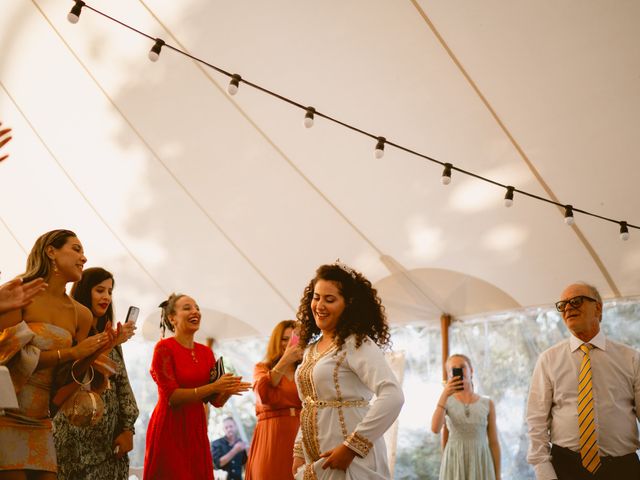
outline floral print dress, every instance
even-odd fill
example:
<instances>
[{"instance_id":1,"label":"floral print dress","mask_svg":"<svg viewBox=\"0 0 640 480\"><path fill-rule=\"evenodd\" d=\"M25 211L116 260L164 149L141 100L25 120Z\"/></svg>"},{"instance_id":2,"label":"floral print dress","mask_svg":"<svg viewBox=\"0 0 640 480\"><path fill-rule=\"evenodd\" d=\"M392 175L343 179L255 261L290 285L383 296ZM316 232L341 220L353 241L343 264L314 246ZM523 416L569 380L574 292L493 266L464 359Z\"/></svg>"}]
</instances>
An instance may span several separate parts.
<instances>
[{"instance_id":1,"label":"floral print dress","mask_svg":"<svg viewBox=\"0 0 640 480\"><path fill-rule=\"evenodd\" d=\"M117 346L109 354L109 358L117 364L116 373L110 377L110 387L101 395L105 406L104 415L96 425L91 427L77 427L69 423L64 414L58 413L54 419L54 438L58 462L58 480L115 480L126 480L129 476L129 460L127 454L118 460L113 453L113 440L125 430L134 431L134 424L138 416L139 412L129 381L121 350Z\"/></svg>"}]
</instances>

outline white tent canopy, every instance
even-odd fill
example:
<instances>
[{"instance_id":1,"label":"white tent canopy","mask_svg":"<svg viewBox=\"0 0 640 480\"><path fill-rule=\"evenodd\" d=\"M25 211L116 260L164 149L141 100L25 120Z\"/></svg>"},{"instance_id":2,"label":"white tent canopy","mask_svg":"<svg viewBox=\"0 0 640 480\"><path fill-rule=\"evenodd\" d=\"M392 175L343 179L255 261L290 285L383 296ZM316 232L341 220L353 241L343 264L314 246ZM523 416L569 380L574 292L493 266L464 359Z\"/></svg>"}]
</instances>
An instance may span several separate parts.
<instances>
[{"instance_id":1,"label":"white tent canopy","mask_svg":"<svg viewBox=\"0 0 640 480\"><path fill-rule=\"evenodd\" d=\"M85 8L76 26L65 20L73 2L57 0L3 0L0 29L0 121L14 128L9 160L0 165L0 266L4 280L23 271L26 255L39 234L54 228L72 228L84 244L89 266L103 266L116 274L116 310L121 314L133 303L156 322L155 306L172 290L188 293L226 322L240 321L265 334L280 319L294 317L302 291L318 265L340 259L365 273L379 288L392 322L433 321L444 311L457 316L553 302L566 284L578 278L596 284L606 298L640 294L640 232L632 228L629 242L618 240L619 225L576 213L576 226L565 226L562 209L516 194L513 208L503 207L504 189L455 172L449 186L440 185L441 167L387 145L383 159L373 158L374 140L317 117L313 129L302 127L304 112L241 83L237 96L226 94L228 78L164 47L157 64L146 59L153 42ZM214 0L90 0L88 4L140 30L259 85L398 144L502 183L604 216L640 225L637 185L640 171L640 3L632 1L505 2L439 1L222 2Z\"/></svg>"}]
</instances>

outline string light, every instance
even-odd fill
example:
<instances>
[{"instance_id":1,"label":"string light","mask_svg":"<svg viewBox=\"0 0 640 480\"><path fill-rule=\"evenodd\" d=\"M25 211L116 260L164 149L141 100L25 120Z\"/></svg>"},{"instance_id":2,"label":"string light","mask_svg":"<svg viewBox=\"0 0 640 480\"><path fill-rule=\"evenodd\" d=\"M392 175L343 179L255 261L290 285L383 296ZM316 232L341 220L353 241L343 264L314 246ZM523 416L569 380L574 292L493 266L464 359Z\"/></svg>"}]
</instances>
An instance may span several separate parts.
<instances>
[{"instance_id":1,"label":"string light","mask_svg":"<svg viewBox=\"0 0 640 480\"><path fill-rule=\"evenodd\" d=\"M452 164L448 163L445 163L443 173L441 179L441 183L444 185L449 185L451 181L452 171Z\"/></svg>"},{"instance_id":2,"label":"string light","mask_svg":"<svg viewBox=\"0 0 640 480\"><path fill-rule=\"evenodd\" d=\"M625 221L621 221L620 223L619 221L620 227L620 239L626 242L629 238L628 223Z\"/></svg>"},{"instance_id":3,"label":"string light","mask_svg":"<svg viewBox=\"0 0 640 480\"><path fill-rule=\"evenodd\" d=\"M571 205L566 205L565 207L565 211L564 220L565 224L570 226L574 224L573 206Z\"/></svg>"},{"instance_id":4,"label":"string light","mask_svg":"<svg viewBox=\"0 0 640 480\"><path fill-rule=\"evenodd\" d=\"M272 97L305 111L304 126L309 129L313 124L315 113L323 118L350 130L377 139L375 151L375 158L382 158L384 154L384 149L386 142L400 150L428 161L445 166L441 180L444 185L448 185L451 181L451 174L453 170L497 186L508 189L505 198L505 206L512 205L515 188L466 170L459 168L398 144L388 141L382 136L377 137L366 131L323 113L319 113L312 107L307 107L293 100L261 86L241 79L240 75L230 73L214 65L192 55L173 46L169 46L173 51L200 63L217 72L231 78L228 91L231 95L236 94L240 81ZM565 209L565 223L572 225L574 211L620 225L620 238L626 241L629 237L629 228L640 229L640 226L617 220L579 209L575 209L570 205L565 205L553 200L522 190L517 190L519 194ZM149 53L149 59L156 62L165 43L162 39L155 39L149 35L92 7L81 0L74 0L75 4L66 18L72 23L77 23L82 9L84 7L134 32L151 40L155 40L155 44Z\"/></svg>"},{"instance_id":5,"label":"string light","mask_svg":"<svg viewBox=\"0 0 640 480\"><path fill-rule=\"evenodd\" d=\"M231 78L230 82L227 88L227 91L229 95L233 96L237 93L239 88L239 84L241 80L241 76L238 74L233 74Z\"/></svg>"},{"instance_id":6,"label":"string light","mask_svg":"<svg viewBox=\"0 0 640 480\"><path fill-rule=\"evenodd\" d=\"M306 128L311 128L314 124L315 108L313 107L307 107L303 123Z\"/></svg>"},{"instance_id":7,"label":"string light","mask_svg":"<svg viewBox=\"0 0 640 480\"><path fill-rule=\"evenodd\" d=\"M384 150L386 141L385 137L378 136L377 138L377 142L374 153L375 157L375 158L379 159L383 157L384 155Z\"/></svg>"},{"instance_id":8,"label":"string light","mask_svg":"<svg viewBox=\"0 0 640 480\"><path fill-rule=\"evenodd\" d=\"M74 24L78 23L79 19L82 9L83 6L85 6L85 2L81 0L75 0L75 4L74 5L70 11L67 16L68 21L73 24Z\"/></svg>"},{"instance_id":9,"label":"string light","mask_svg":"<svg viewBox=\"0 0 640 480\"><path fill-rule=\"evenodd\" d=\"M165 42L161 39L156 37L155 42L155 43L151 49L148 54L148 58L153 62L156 62L159 58L160 53L162 48L165 44Z\"/></svg>"},{"instance_id":10,"label":"string light","mask_svg":"<svg viewBox=\"0 0 640 480\"><path fill-rule=\"evenodd\" d=\"M504 203L506 207L510 207L513 205L514 191L514 187L512 186L507 186L507 191L504 198Z\"/></svg>"}]
</instances>

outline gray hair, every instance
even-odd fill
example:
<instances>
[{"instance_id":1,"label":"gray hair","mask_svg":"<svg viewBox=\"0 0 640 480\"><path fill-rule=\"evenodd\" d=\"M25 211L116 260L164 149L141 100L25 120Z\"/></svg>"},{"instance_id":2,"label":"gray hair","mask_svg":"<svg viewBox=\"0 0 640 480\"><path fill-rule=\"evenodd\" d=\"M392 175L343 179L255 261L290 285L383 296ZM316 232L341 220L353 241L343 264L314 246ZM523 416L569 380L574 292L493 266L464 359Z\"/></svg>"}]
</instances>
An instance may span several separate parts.
<instances>
[{"instance_id":1,"label":"gray hair","mask_svg":"<svg viewBox=\"0 0 640 480\"><path fill-rule=\"evenodd\" d=\"M581 281L579 281L574 284L581 285L588 288L589 289L592 296L596 301L602 305L602 299L600 294L597 288L594 286L588 283Z\"/></svg>"}]
</instances>

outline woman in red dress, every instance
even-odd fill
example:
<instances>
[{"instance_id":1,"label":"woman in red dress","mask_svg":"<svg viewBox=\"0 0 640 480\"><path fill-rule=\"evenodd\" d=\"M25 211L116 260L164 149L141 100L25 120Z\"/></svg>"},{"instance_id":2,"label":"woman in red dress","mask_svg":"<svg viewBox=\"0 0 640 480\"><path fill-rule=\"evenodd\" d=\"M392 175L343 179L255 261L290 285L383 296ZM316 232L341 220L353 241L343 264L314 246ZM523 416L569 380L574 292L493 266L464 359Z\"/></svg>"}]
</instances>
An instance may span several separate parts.
<instances>
[{"instance_id":1,"label":"woman in red dress","mask_svg":"<svg viewBox=\"0 0 640 480\"><path fill-rule=\"evenodd\" d=\"M294 320L281 321L274 329L269 340L265 361L257 364L254 371L254 389L256 396L256 413L258 421L253 437L245 474L245 480L255 480L274 479L283 480L292 479L293 445L299 427L301 404L294 378L295 369L302 357L302 349L298 346L294 332L296 325Z\"/></svg>"},{"instance_id":2,"label":"woman in red dress","mask_svg":"<svg viewBox=\"0 0 640 480\"><path fill-rule=\"evenodd\" d=\"M145 458L143 475L145 480L213 480L213 466L207 432L207 422L203 401L209 401L216 407L222 406L231 395L240 393L249 389L251 384L241 381L241 377L226 374L210 384L210 373L215 364L213 352L207 347L194 341L194 335L199 328L201 316L197 303L190 296L173 294L162 305L162 327L174 332L174 336L160 341L155 347L151 370L151 374L158 386L159 397L147 429Z\"/></svg>"}]
</instances>

